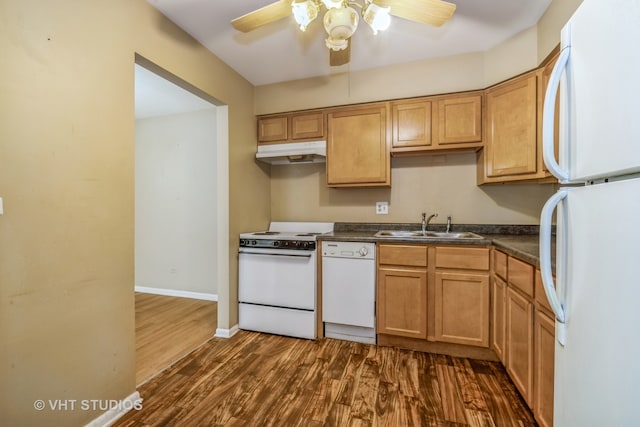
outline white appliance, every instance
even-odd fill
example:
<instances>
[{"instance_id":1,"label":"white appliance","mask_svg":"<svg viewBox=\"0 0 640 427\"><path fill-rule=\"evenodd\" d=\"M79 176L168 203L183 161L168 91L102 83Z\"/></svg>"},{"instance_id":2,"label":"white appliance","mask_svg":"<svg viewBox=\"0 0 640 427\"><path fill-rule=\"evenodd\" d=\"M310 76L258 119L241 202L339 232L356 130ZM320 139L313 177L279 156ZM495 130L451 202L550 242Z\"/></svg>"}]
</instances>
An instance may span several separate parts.
<instances>
[{"instance_id":1,"label":"white appliance","mask_svg":"<svg viewBox=\"0 0 640 427\"><path fill-rule=\"evenodd\" d=\"M322 319L324 323L324 333L326 337L372 344L376 344L375 321L375 290L376 280L375 243L322 241Z\"/></svg>"},{"instance_id":2,"label":"white appliance","mask_svg":"<svg viewBox=\"0 0 640 427\"><path fill-rule=\"evenodd\" d=\"M333 223L272 222L268 231L245 233L240 234L239 251L239 329L250 330L309 339L315 339L317 335L316 321L317 311L317 258L316 235L333 231Z\"/></svg>"},{"instance_id":3,"label":"white appliance","mask_svg":"<svg viewBox=\"0 0 640 427\"><path fill-rule=\"evenodd\" d=\"M257 150L256 159L263 162L275 165L310 163L326 163L326 141L310 141L308 142L288 143L266 144L259 144Z\"/></svg>"},{"instance_id":4,"label":"white appliance","mask_svg":"<svg viewBox=\"0 0 640 427\"><path fill-rule=\"evenodd\" d=\"M637 254L640 241L640 58L638 47L640 40L640 0L584 0L562 31L561 54L551 77L545 100L543 134L544 156L547 166L562 184L580 184L576 186L563 186L545 205L541 214L540 257L545 290L556 315L554 426L640 426L640 265ZM560 137L559 164L553 157L553 109L559 81L560 83ZM557 214L556 283L554 287L550 263L551 222L554 210Z\"/></svg>"}]
</instances>

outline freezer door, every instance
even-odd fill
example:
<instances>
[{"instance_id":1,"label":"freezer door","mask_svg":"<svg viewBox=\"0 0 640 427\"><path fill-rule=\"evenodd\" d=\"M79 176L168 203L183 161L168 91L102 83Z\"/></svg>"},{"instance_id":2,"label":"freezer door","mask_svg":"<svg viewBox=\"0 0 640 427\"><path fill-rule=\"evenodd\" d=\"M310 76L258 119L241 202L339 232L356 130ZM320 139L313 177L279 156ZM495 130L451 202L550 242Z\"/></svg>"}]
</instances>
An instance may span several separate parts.
<instances>
[{"instance_id":1,"label":"freezer door","mask_svg":"<svg viewBox=\"0 0 640 427\"><path fill-rule=\"evenodd\" d=\"M638 254L640 239L640 178L590 186L565 189L567 196L559 205L558 215L557 270L559 295L565 310L566 345L556 344L554 426L640 426L640 412L637 407L640 394L640 266Z\"/></svg>"},{"instance_id":2,"label":"freezer door","mask_svg":"<svg viewBox=\"0 0 640 427\"><path fill-rule=\"evenodd\" d=\"M550 79L552 83L561 79L560 98L560 166L567 174L556 173L547 160L553 157L553 133L546 132L553 123L553 102L545 103L543 139L547 166L562 182L582 182L603 177L623 175L640 171L640 56L637 51L640 38L640 0L584 0L562 31L561 54L568 55L565 72L558 66ZM554 89L550 83L547 94Z\"/></svg>"}]
</instances>

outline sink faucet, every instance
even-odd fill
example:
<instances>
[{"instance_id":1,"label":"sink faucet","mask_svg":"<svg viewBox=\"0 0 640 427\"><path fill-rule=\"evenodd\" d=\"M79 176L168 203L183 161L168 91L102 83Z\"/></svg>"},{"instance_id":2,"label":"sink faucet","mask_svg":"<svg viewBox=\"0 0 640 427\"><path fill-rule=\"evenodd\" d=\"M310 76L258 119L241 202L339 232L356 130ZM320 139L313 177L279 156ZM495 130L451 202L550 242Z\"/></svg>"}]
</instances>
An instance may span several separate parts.
<instances>
[{"instance_id":1,"label":"sink faucet","mask_svg":"<svg viewBox=\"0 0 640 427\"><path fill-rule=\"evenodd\" d=\"M426 214L426 213L423 212L422 215L422 225L421 230L423 234L427 231L427 228L431 219L438 216L438 214L437 213L431 214L427 219Z\"/></svg>"},{"instance_id":2,"label":"sink faucet","mask_svg":"<svg viewBox=\"0 0 640 427\"><path fill-rule=\"evenodd\" d=\"M446 233L448 233L450 232L451 224L451 215L449 215L447 216Z\"/></svg>"}]
</instances>

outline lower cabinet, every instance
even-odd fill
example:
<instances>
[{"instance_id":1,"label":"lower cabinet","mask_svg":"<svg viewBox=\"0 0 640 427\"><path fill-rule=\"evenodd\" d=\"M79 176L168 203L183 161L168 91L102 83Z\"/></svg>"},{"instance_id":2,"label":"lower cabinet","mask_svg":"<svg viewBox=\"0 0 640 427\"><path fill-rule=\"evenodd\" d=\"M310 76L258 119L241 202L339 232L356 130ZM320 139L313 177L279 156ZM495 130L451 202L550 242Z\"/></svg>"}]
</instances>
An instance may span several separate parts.
<instances>
[{"instance_id":1,"label":"lower cabinet","mask_svg":"<svg viewBox=\"0 0 640 427\"><path fill-rule=\"evenodd\" d=\"M378 269L377 304L377 333L423 339L427 338L427 275L426 270L403 268L394 268L384 267Z\"/></svg>"},{"instance_id":2,"label":"lower cabinet","mask_svg":"<svg viewBox=\"0 0 640 427\"><path fill-rule=\"evenodd\" d=\"M489 315L490 301L489 278L489 247L468 247L452 245L403 244L379 243L377 247L377 333L387 340L391 337L411 338L418 348L425 348L426 342L482 347L484 351L489 352Z\"/></svg>"},{"instance_id":3,"label":"lower cabinet","mask_svg":"<svg viewBox=\"0 0 640 427\"><path fill-rule=\"evenodd\" d=\"M410 245L378 244L377 249L377 296L376 301L377 333L396 336L423 339L427 339L427 247L423 245Z\"/></svg>"},{"instance_id":4,"label":"lower cabinet","mask_svg":"<svg viewBox=\"0 0 640 427\"><path fill-rule=\"evenodd\" d=\"M491 347L501 360L509 375L533 413L538 424L543 427L551 427L553 423L555 333L555 321L543 288L539 271L532 265L498 251L494 249L494 269L492 273L491 298L492 302L491 317Z\"/></svg>"},{"instance_id":5,"label":"lower cabinet","mask_svg":"<svg viewBox=\"0 0 640 427\"><path fill-rule=\"evenodd\" d=\"M540 426L545 427L549 427L553 426L554 382L555 327L554 319L540 310L536 310L534 325L534 367L534 396L533 409L534 415Z\"/></svg>"},{"instance_id":6,"label":"lower cabinet","mask_svg":"<svg viewBox=\"0 0 640 427\"><path fill-rule=\"evenodd\" d=\"M526 402L531 406L533 393L533 305L528 299L512 288L508 286L506 301L506 353L505 358L507 371Z\"/></svg>"},{"instance_id":7,"label":"lower cabinet","mask_svg":"<svg viewBox=\"0 0 640 427\"><path fill-rule=\"evenodd\" d=\"M437 341L484 347L489 347L489 285L488 274L473 274L453 272L437 272L435 274L435 337Z\"/></svg>"},{"instance_id":8,"label":"lower cabinet","mask_svg":"<svg viewBox=\"0 0 640 427\"><path fill-rule=\"evenodd\" d=\"M500 278L495 275L492 279L491 299L492 297L491 323L492 327L491 334L492 338L491 342L491 346L502 363L504 364L505 360L505 346L506 342L505 337L506 315L506 292L507 284Z\"/></svg>"}]
</instances>

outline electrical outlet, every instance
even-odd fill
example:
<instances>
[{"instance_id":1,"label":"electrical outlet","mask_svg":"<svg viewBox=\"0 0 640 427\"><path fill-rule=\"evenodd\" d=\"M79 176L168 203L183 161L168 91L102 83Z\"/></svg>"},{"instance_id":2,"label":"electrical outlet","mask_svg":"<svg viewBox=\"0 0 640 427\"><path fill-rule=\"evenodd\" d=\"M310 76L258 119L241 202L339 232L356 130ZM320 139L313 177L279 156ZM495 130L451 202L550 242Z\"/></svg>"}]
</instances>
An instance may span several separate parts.
<instances>
[{"instance_id":1,"label":"electrical outlet","mask_svg":"<svg viewBox=\"0 0 640 427\"><path fill-rule=\"evenodd\" d=\"M388 209L389 205L388 202L384 201L379 201L381 202L376 202L376 214L384 214L384 215L388 214Z\"/></svg>"}]
</instances>

